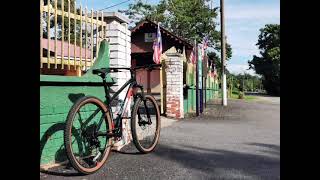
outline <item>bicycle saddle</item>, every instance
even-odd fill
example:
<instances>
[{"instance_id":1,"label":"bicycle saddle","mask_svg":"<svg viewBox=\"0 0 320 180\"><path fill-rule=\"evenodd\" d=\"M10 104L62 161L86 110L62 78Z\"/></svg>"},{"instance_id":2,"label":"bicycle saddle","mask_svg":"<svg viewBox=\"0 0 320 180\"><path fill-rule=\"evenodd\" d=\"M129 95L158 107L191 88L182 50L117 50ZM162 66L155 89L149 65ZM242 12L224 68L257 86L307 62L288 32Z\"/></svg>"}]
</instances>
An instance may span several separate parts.
<instances>
[{"instance_id":1,"label":"bicycle saddle","mask_svg":"<svg viewBox=\"0 0 320 180\"><path fill-rule=\"evenodd\" d=\"M105 74L105 75L110 72L110 69L104 68L100 68L102 69L93 69L92 72L94 74Z\"/></svg>"}]
</instances>

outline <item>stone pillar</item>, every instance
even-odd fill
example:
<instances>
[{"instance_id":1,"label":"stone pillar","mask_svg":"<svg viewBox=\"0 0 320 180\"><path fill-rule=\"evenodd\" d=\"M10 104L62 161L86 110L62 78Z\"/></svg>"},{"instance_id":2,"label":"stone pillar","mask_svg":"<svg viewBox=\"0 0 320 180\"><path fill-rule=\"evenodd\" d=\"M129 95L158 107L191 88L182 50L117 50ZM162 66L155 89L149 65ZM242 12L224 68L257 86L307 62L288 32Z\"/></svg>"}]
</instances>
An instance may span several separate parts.
<instances>
[{"instance_id":1,"label":"stone pillar","mask_svg":"<svg viewBox=\"0 0 320 180\"><path fill-rule=\"evenodd\" d=\"M127 23L121 23L114 20L109 24L107 26L107 33L106 37L111 41L109 41L110 45L110 67L131 67L131 33L129 29L128 31L128 27ZM128 80L130 79L130 72L125 70L122 70L122 72L114 73L109 74L117 81L117 84L111 88L115 91L119 90L122 85ZM123 91L119 96L120 99L124 99L127 91Z\"/></svg>"},{"instance_id":2,"label":"stone pillar","mask_svg":"<svg viewBox=\"0 0 320 180\"><path fill-rule=\"evenodd\" d=\"M128 23L122 23L116 20L109 20L107 26L107 32L106 36L109 40L110 56L110 67L131 67L131 32L128 28ZM130 127L130 119L124 118L122 121L122 129L123 135L121 139L117 139L114 143L113 149L119 150L126 145L129 144L132 138ZM130 70L122 70L122 72L110 73L111 77L115 79L117 83L110 88L114 91L118 91L130 78ZM119 103L123 103L128 89L128 86L119 94L118 99L118 104L112 104L112 109L115 114L117 108L119 108ZM130 108L127 108L127 113L131 115ZM134 103L132 102L128 102L128 107L129 107ZM116 114L113 115L116 117Z\"/></svg>"},{"instance_id":3,"label":"stone pillar","mask_svg":"<svg viewBox=\"0 0 320 180\"><path fill-rule=\"evenodd\" d=\"M182 55L179 53L166 53L167 58L165 59L166 69L166 84L167 82L166 89L166 116L178 119L184 118L183 97L183 64Z\"/></svg>"}]
</instances>

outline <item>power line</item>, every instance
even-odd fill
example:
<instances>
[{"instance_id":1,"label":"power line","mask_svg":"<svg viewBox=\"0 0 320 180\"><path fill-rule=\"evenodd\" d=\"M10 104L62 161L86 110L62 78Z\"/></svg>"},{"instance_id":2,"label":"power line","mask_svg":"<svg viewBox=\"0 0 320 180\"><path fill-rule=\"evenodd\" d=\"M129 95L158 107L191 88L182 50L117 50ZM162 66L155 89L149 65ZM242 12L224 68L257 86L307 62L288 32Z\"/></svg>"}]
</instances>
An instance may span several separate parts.
<instances>
[{"instance_id":1,"label":"power line","mask_svg":"<svg viewBox=\"0 0 320 180\"><path fill-rule=\"evenodd\" d=\"M99 11L105 10L111 8L125 3L130 1L132 0L128 0L121 2L117 4L115 4L111 6L98 10Z\"/></svg>"}]
</instances>

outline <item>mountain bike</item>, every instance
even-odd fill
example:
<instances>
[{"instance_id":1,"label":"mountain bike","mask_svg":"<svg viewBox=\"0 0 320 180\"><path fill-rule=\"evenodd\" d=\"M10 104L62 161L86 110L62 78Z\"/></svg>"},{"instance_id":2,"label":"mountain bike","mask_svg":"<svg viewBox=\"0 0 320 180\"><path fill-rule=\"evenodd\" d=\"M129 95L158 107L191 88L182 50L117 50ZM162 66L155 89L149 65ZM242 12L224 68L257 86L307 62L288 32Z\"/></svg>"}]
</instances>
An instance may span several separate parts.
<instances>
[{"instance_id":1,"label":"mountain bike","mask_svg":"<svg viewBox=\"0 0 320 180\"><path fill-rule=\"evenodd\" d=\"M154 97L150 95L145 95L143 87L136 82L136 71L140 69L145 69L151 71L162 65L153 65L141 66L133 68L105 68L92 70L92 73L101 76L105 94L105 102L101 101L99 98L92 96L85 96L78 99L71 108L68 114L64 134L64 143L67 157L71 165L79 172L85 174L91 174L99 170L105 163L110 153L114 140L122 137L122 120L126 118L131 120L131 127L132 139L135 146L141 153L148 153L154 150L159 141L160 133L160 113L158 105ZM120 89L110 96L111 89L111 85L106 82L106 76L110 73L123 71L124 70L130 70L131 77ZM114 114L110 105L127 86L128 88L124 102L120 106L120 110ZM131 114L127 113L128 108L131 108ZM134 102L132 107L129 106L130 102Z\"/></svg>"}]
</instances>

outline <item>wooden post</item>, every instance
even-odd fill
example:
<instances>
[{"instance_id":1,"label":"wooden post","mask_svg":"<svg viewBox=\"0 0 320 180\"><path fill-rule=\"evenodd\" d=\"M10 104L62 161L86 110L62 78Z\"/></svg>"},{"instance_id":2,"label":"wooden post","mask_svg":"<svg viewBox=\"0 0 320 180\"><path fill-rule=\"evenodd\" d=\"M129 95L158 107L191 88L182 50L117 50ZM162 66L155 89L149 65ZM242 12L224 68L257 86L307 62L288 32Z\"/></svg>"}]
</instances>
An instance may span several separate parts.
<instances>
[{"instance_id":1,"label":"wooden post","mask_svg":"<svg viewBox=\"0 0 320 180\"><path fill-rule=\"evenodd\" d=\"M80 59L79 66L83 65L82 64L82 18L83 20L82 13L82 4L80 4ZM77 69L78 71L78 68Z\"/></svg>"},{"instance_id":2,"label":"wooden post","mask_svg":"<svg viewBox=\"0 0 320 180\"><path fill-rule=\"evenodd\" d=\"M70 30L71 26L70 23L71 25L70 16L70 0L68 0L68 70L70 70ZM75 31L74 33L76 33Z\"/></svg>"},{"instance_id":3,"label":"wooden post","mask_svg":"<svg viewBox=\"0 0 320 180\"><path fill-rule=\"evenodd\" d=\"M81 67L82 66L77 66L77 68L76 73L78 77L81 77L82 73L81 70L82 72Z\"/></svg>"},{"instance_id":4,"label":"wooden post","mask_svg":"<svg viewBox=\"0 0 320 180\"><path fill-rule=\"evenodd\" d=\"M51 13L50 4L51 6L50 1L48 1L47 6L48 10L47 21L47 38L48 42L46 43L48 43L47 54L47 68L50 69L50 11Z\"/></svg>"},{"instance_id":5,"label":"wooden post","mask_svg":"<svg viewBox=\"0 0 320 180\"><path fill-rule=\"evenodd\" d=\"M61 36L62 34L61 47L61 59L62 69L64 69L64 0L61 1L62 17L62 31Z\"/></svg>"},{"instance_id":6,"label":"wooden post","mask_svg":"<svg viewBox=\"0 0 320 180\"><path fill-rule=\"evenodd\" d=\"M40 68L43 68L43 61L42 63L43 53L42 43L43 35L43 26L42 22L43 12L43 0L40 0Z\"/></svg>"},{"instance_id":7,"label":"wooden post","mask_svg":"<svg viewBox=\"0 0 320 180\"><path fill-rule=\"evenodd\" d=\"M85 70L87 67L87 55L88 39L88 9L86 5L85 10L85 46L84 44L85 50ZM81 62L81 66L82 68L82 64Z\"/></svg>"},{"instance_id":8,"label":"wooden post","mask_svg":"<svg viewBox=\"0 0 320 180\"><path fill-rule=\"evenodd\" d=\"M74 68L76 71L76 41L77 43L76 38L77 40L76 32L77 18L74 18ZM74 3L74 11L75 17L77 16L76 5L76 0ZM70 37L70 34L69 35Z\"/></svg>"},{"instance_id":9,"label":"wooden post","mask_svg":"<svg viewBox=\"0 0 320 180\"><path fill-rule=\"evenodd\" d=\"M93 18L94 12L93 14L93 9L91 9L91 55L90 59L91 57L90 62L92 66L93 62L93 58L94 60L93 56L94 58L93 51L94 44L93 31L94 26L93 22ZM98 11L96 14L98 18ZM87 70L87 67L86 68Z\"/></svg>"},{"instance_id":10,"label":"wooden post","mask_svg":"<svg viewBox=\"0 0 320 180\"><path fill-rule=\"evenodd\" d=\"M54 16L55 20L54 18L55 33L55 41L54 45L55 57L55 62L54 60L55 64L55 69L57 69L57 0L53 2L55 2L55 6L54 9L55 7Z\"/></svg>"},{"instance_id":11,"label":"wooden post","mask_svg":"<svg viewBox=\"0 0 320 180\"><path fill-rule=\"evenodd\" d=\"M100 36L99 27L98 21L99 19L99 14L97 10L96 12L96 21L97 19L96 28L96 59L98 57L99 43L99 34ZM92 32L93 34L93 31Z\"/></svg>"}]
</instances>

